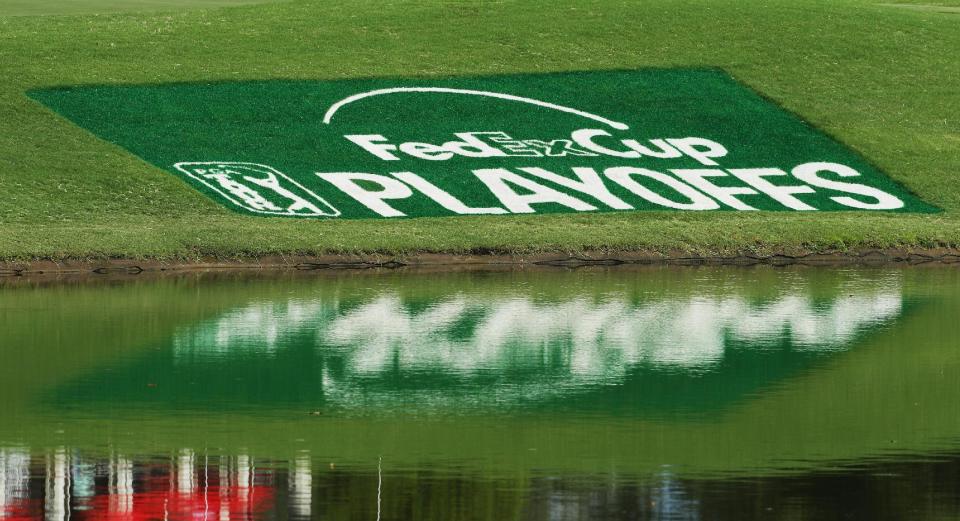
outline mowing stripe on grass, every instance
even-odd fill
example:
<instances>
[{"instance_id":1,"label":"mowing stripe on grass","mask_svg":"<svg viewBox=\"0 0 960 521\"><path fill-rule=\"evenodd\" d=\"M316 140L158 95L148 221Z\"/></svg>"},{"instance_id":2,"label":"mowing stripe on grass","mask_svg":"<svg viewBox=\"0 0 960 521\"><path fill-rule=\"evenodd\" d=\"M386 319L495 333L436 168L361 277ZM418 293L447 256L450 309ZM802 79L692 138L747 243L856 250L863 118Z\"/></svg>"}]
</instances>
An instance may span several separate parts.
<instances>
[{"instance_id":1,"label":"mowing stripe on grass","mask_svg":"<svg viewBox=\"0 0 960 521\"><path fill-rule=\"evenodd\" d=\"M32 91L30 95L88 130L177 175L222 204L247 214L309 218L386 218L488 214L632 211L636 210L823 211L859 210L905 212L937 212L848 148L717 70L638 70L439 78L383 78L331 81L277 81L137 86L83 86Z\"/></svg>"}]
</instances>

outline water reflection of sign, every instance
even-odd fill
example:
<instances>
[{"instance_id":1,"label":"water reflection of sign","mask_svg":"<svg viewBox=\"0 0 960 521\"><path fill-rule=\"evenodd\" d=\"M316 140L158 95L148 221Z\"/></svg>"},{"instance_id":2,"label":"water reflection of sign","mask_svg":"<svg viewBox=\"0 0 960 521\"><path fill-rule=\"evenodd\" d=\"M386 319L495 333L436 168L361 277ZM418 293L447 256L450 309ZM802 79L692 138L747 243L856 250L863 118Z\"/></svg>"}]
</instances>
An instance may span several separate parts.
<instances>
[{"instance_id":1,"label":"water reflection of sign","mask_svg":"<svg viewBox=\"0 0 960 521\"><path fill-rule=\"evenodd\" d=\"M572 376L594 381L621 375L637 364L685 368L708 368L721 360L727 347L737 341L751 343L755 347L779 343L785 333L792 348L807 350L844 349L845 343L863 328L898 315L901 303L897 293L884 292L840 297L826 305L818 305L800 295L787 295L765 303L753 303L743 297L699 297L632 304L616 297L600 303L582 299L556 303L538 302L520 297L478 302L462 297L442 301L420 312L410 313L396 295L386 295L331 320L321 334L325 344L349 351L354 372L371 373L388 371L396 363L408 369L446 368L469 371L496 365L518 346L545 346L553 344L570 344L562 362ZM471 315L482 317L467 339L451 335L454 325Z\"/></svg>"},{"instance_id":2,"label":"water reflection of sign","mask_svg":"<svg viewBox=\"0 0 960 521\"><path fill-rule=\"evenodd\" d=\"M624 406L668 408L682 402L718 407L736 396L724 396L746 388L737 379L758 380L747 387L792 374L814 359L852 348L856 337L900 315L902 306L899 277L894 274L871 285L842 287L836 297L815 299L800 288L760 300L741 295L709 293L642 299L612 291L601 298L539 299L523 294L455 294L415 303L390 290L360 301L340 299L297 299L257 302L180 332L173 338L172 362L178 372L208 381L207 393L215 388L202 368L236 361L231 371L254 370L248 361L261 359L277 371L288 371L285 388L290 388L289 379L299 382L296 396L312 395L330 405L376 407L403 400L429 407L472 407L543 403L560 398L659 381L666 386L689 380L668 397L650 388ZM402 391L388 384L398 375L405 375ZM163 365L152 360L150 372Z\"/></svg>"},{"instance_id":3,"label":"water reflection of sign","mask_svg":"<svg viewBox=\"0 0 960 521\"><path fill-rule=\"evenodd\" d=\"M666 367L707 368L721 360L727 347L734 342L749 343L758 348L777 343L786 335L792 348L814 351L840 349L861 330L899 315L901 307L899 285L842 295L826 302L816 302L801 293L788 294L763 302L752 302L743 296L698 296L633 303L625 296L609 295L601 301L578 298L559 302L539 301L524 296L488 297L457 295L441 299L413 312L398 294L387 293L343 311L343 302L298 300L258 303L227 313L222 317L176 336L175 356L182 357L223 354L240 349L275 351L299 331L317 330L316 345L347 354L353 373L375 373L394 369L394 363L411 370L444 369L462 373L493 366L509 357L512 363L539 363L535 358L515 357L515 351L561 343L569 344L562 360L570 375L593 379L622 374L629 366L643 363Z\"/></svg>"}]
</instances>

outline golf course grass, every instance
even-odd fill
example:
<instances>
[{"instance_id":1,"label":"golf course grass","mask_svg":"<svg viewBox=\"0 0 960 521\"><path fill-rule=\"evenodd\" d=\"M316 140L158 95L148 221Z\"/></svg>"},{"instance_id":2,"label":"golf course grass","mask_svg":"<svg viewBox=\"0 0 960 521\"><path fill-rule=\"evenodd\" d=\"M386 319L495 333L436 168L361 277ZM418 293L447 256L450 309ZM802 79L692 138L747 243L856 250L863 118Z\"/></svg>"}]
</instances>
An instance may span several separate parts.
<instances>
[{"instance_id":1,"label":"golf course grass","mask_svg":"<svg viewBox=\"0 0 960 521\"><path fill-rule=\"evenodd\" d=\"M218 7L233 6L265 2L271 0L41 0L1 0L0 5L0 13L4 16L66 15L115 13L120 12L136 12Z\"/></svg>"},{"instance_id":2,"label":"golf course grass","mask_svg":"<svg viewBox=\"0 0 960 521\"><path fill-rule=\"evenodd\" d=\"M246 2L188 2L212 7L183 9L184 1L129 1L147 11L71 15L114 11L126 2L114 0L36 2L0 1L0 260L122 258L187 259L208 256L237 258L281 254L471 252L681 251L700 254L760 253L900 247L911 249L960 246L960 29L959 2L917 2L901 5L845 0L795 2L787 0L649 1L453 2L295 1L219 7ZM226 209L174 176L91 134L27 96L29 90L72 85L132 85L280 79L313 80L392 76L447 76L648 68L718 68L851 148L927 203L944 211L931 214L848 212L645 212L424 218L392 220L304 220L245 216Z\"/></svg>"}]
</instances>

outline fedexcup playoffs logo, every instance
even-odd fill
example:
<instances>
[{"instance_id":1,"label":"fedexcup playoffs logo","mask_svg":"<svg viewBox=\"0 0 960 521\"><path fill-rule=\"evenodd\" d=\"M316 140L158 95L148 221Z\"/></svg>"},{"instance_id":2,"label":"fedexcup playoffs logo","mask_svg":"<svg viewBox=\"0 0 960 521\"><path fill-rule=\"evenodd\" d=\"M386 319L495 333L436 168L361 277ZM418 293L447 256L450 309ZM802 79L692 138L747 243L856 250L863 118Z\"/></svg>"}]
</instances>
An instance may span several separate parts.
<instances>
[{"instance_id":1,"label":"fedexcup playoffs logo","mask_svg":"<svg viewBox=\"0 0 960 521\"><path fill-rule=\"evenodd\" d=\"M218 117L181 122L191 132L172 135L159 128L151 141L122 132L106 136L153 162L179 172L209 195L232 208L255 215L318 218L390 218L434 216L601 212L643 210L680 211L730 210L735 211L934 211L844 146L717 71L618 71L457 79L418 84L413 80L359 80L334 82L268 83L126 88L132 110L158 111L158 128L176 107L152 107L143 102L159 88L180 91L162 96L165 103L182 104L183 114L192 106L218 108ZM264 99L271 99L258 113L248 113ZM125 125L121 122L103 130L106 135Z\"/></svg>"}]
</instances>

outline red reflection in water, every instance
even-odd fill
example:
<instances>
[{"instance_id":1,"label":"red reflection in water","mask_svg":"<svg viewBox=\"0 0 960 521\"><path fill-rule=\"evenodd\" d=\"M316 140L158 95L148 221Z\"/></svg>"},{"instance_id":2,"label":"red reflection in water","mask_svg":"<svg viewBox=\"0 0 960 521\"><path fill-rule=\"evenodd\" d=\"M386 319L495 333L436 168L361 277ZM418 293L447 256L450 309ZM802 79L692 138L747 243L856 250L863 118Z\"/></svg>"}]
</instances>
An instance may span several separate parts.
<instances>
[{"instance_id":1,"label":"red reflection in water","mask_svg":"<svg viewBox=\"0 0 960 521\"><path fill-rule=\"evenodd\" d=\"M42 501L36 500L19 500L7 506L5 511L0 511L0 520L9 521L32 521L38 519L43 519Z\"/></svg>"},{"instance_id":2,"label":"red reflection in water","mask_svg":"<svg viewBox=\"0 0 960 521\"><path fill-rule=\"evenodd\" d=\"M47 468L43 488L44 500L34 497L0 498L0 521L68 520L95 521L197 520L250 520L259 518L274 506L275 493L272 472L253 472L248 468L237 469L235 463L222 477L216 467L195 470L190 460L185 467L157 465L137 465L136 474L143 477L134 483L133 463L110 461L110 477L105 481L101 475L90 497L70 497L72 475L68 468ZM30 495L26 489L23 495Z\"/></svg>"},{"instance_id":3,"label":"red reflection in water","mask_svg":"<svg viewBox=\"0 0 960 521\"><path fill-rule=\"evenodd\" d=\"M90 510L75 512L71 519L95 521L133 521L167 519L216 520L218 519L254 519L260 514L272 507L274 494L271 486L256 486L241 490L226 488L216 486L193 494L184 494L174 491L160 491L136 493L126 497L96 496L89 504Z\"/></svg>"},{"instance_id":4,"label":"red reflection in water","mask_svg":"<svg viewBox=\"0 0 960 521\"><path fill-rule=\"evenodd\" d=\"M140 521L170 519L210 520L231 519L255 519L273 506L274 490L269 486L255 486L242 490L214 486L194 494L183 494L176 491L159 491L140 492L129 495L100 494L84 503L85 510L73 510L68 519L90 521ZM18 501L8 506L6 512L0 513L0 521L33 521L45 519L43 501L38 499Z\"/></svg>"}]
</instances>

